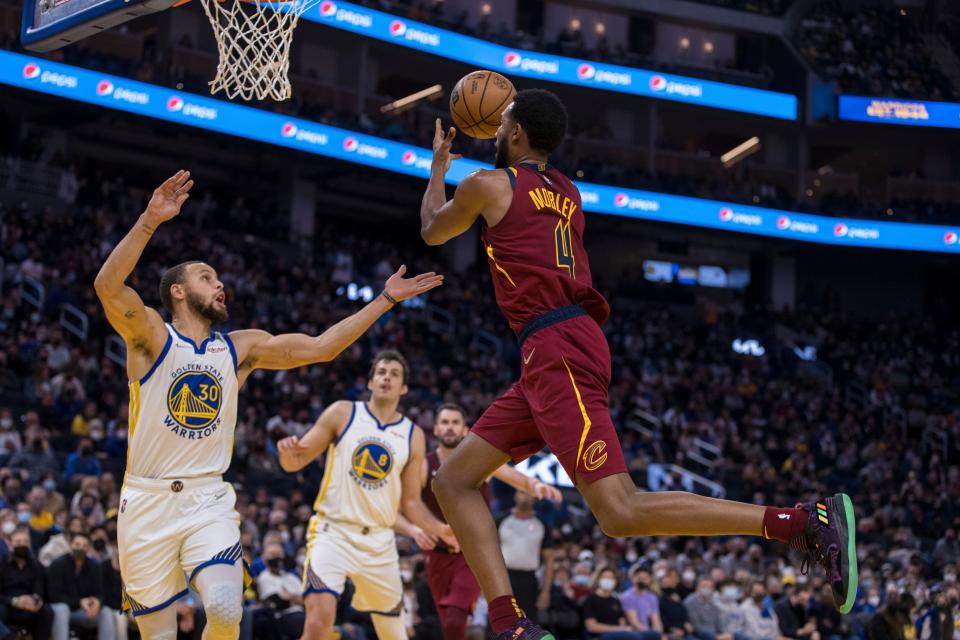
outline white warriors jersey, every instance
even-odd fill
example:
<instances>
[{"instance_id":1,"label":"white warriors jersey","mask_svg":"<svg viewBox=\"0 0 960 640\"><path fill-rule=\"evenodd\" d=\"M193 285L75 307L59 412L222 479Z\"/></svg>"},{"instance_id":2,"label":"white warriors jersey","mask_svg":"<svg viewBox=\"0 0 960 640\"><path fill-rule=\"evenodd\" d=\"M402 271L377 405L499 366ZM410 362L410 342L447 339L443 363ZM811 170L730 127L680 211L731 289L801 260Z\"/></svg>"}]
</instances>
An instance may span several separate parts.
<instances>
[{"instance_id":1,"label":"white warriors jersey","mask_svg":"<svg viewBox=\"0 0 960 640\"><path fill-rule=\"evenodd\" d=\"M168 338L157 360L142 379L129 382L130 396L128 447L126 473L136 476L157 479L171 479L221 475L228 469L231 460L237 411L238 381L236 373L236 353L230 337L220 333L213 333L198 346L190 339L180 334L171 324L167 324Z\"/></svg>"},{"instance_id":2,"label":"white warriors jersey","mask_svg":"<svg viewBox=\"0 0 960 640\"><path fill-rule=\"evenodd\" d=\"M382 425L371 413L365 402L354 402L350 420L335 442L328 447L323 480L314 508L321 517L371 528L388 528L394 526L400 505L401 493L401 474L409 459L414 425L408 418L402 417L397 421Z\"/></svg>"}]
</instances>

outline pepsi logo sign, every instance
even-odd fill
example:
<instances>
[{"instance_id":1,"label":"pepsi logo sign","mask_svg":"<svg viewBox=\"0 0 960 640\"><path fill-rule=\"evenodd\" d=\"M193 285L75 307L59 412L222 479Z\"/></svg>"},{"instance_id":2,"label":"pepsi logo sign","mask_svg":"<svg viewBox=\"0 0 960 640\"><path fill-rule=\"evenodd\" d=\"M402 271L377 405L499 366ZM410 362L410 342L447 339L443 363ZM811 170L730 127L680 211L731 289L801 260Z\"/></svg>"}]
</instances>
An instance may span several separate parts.
<instances>
[{"instance_id":1,"label":"pepsi logo sign","mask_svg":"<svg viewBox=\"0 0 960 640\"><path fill-rule=\"evenodd\" d=\"M287 122L282 125L281 130L281 135L287 138L292 137L296 135L298 130L297 126L293 123Z\"/></svg>"},{"instance_id":2,"label":"pepsi logo sign","mask_svg":"<svg viewBox=\"0 0 960 640\"><path fill-rule=\"evenodd\" d=\"M949 231L944 234L943 240L945 244L950 245L955 245L958 241L958 236L957 232L953 231Z\"/></svg>"},{"instance_id":3,"label":"pepsi logo sign","mask_svg":"<svg viewBox=\"0 0 960 640\"><path fill-rule=\"evenodd\" d=\"M649 82L649 86L652 91L659 92L665 90L667 86L667 82L666 78L660 75L656 75L651 78Z\"/></svg>"},{"instance_id":4,"label":"pepsi logo sign","mask_svg":"<svg viewBox=\"0 0 960 640\"><path fill-rule=\"evenodd\" d=\"M324 1L320 7L320 12L321 16L326 17L330 17L334 16L337 12L337 6L334 2L328 1Z\"/></svg>"},{"instance_id":5,"label":"pepsi logo sign","mask_svg":"<svg viewBox=\"0 0 960 640\"><path fill-rule=\"evenodd\" d=\"M641 198L631 197L627 193L621 192L614 195L614 205L618 208L626 208L631 210L650 211L658 211L660 207L660 202L655 200L650 200Z\"/></svg>"},{"instance_id":6,"label":"pepsi logo sign","mask_svg":"<svg viewBox=\"0 0 960 640\"><path fill-rule=\"evenodd\" d=\"M401 158L402 163L406 166L412 166L417 169L429 171L431 163L431 157L422 157L412 150L405 150L402 155Z\"/></svg>"},{"instance_id":7,"label":"pepsi logo sign","mask_svg":"<svg viewBox=\"0 0 960 640\"><path fill-rule=\"evenodd\" d=\"M732 220L734 216L733 210L729 208L722 208L719 212L719 217L721 221L727 222Z\"/></svg>"},{"instance_id":8,"label":"pepsi logo sign","mask_svg":"<svg viewBox=\"0 0 960 640\"><path fill-rule=\"evenodd\" d=\"M398 37L404 35L407 30L407 26L403 21L399 20L395 20L391 22L389 29L391 36Z\"/></svg>"},{"instance_id":9,"label":"pepsi logo sign","mask_svg":"<svg viewBox=\"0 0 960 640\"><path fill-rule=\"evenodd\" d=\"M627 206L629 203L629 196L626 194L621 192L616 194L614 200L615 206L621 208Z\"/></svg>"},{"instance_id":10,"label":"pepsi logo sign","mask_svg":"<svg viewBox=\"0 0 960 640\"><path fill-rule=\"evenodd\" d=\"M22 73L23 77L27 79L32 79L36 78L41 74L41 70L38 64L32 63L27 63L23 68Z\"/></svg>"},{"instance_id":11,"label":"pepsi logo sign","mask_svg":"<svg viewBox=\"0 0 960 640\"><path fill-rule=\"evenodd\" d=\"M173 112L177 112L182 110L184 102L179 96L173 96L168 99L166 106L167 110Z\"/></svg>"},{"instance_id":12,"label":"pepsi logo sign","mask_svg":"<svg viewBox=\"0 0 960 640\"><path fill-rule=\"evenodd\" d=\"M849 230L847 225L843 223L839 223L834 226L833 232L836 237L844 237L848 234L848 230Z\"/></svg>"},{"instance_id":13,"label":"pepsi logo sign","mask_svg":"<svg viewBox=\"0 0 960 640\"><path fill-rule=\"evenodd\" d=\"M114 87L113 83L108 80L102 80L97 84L96 91L98 95L103 96L109 95L113 93Z\"/></svg>"},{"instance_id":14,"label":"pepsi logo sign","mask_svg":"<svg viewBox=\"0 0 960 640\"><path fill-rule=\"evenodd\" d=\"M806 234L814 234L819 233L819 227L818 223L800 221L792 219L788 216L782 215L777 218L777 229Z\"/></svg>"},{"instance_id":15,"label":"pepsi logo sign","mask_svg":"<svg viewBox=\"0 0 960 640\"><path fill-rule=\"evenodd\" d=\"M592 64L585 63L578 66L577 74L580 79L590 79L594 77L596 73L596 71Z\"/></svg>"},{"instance_id":16,"label":"pepsi logo sign","mask_svg":"<svg viewBox=\"0 0 960 640\"><path fill-rule=\"evenodd\" d=\"M515 52L507 52L504 57L504 63L507 67L514 68L518 67L522 61L522 57Z\"/></svg>"},{"instance_id":17,"label":"pepsi logo sign","mask_svg":"<svg viewBox=\"0 0 960 640\"><path fill-rule=\"evenodd\" d=\"M721 222L747 226L759 226L763 223L761 216L754 214L738 212L729 207L724 207L719 210L718 216Z\"/></svg>"},{"instance_id":18,"label":"pepsi logo sign","mask_svg":"<svg viewBox=\"0 0 960 640\"><path fill-rule=\"evenodd\" d=\"M417 155L413 151L407 150L402 155L402 163L409 166L415 163L417 159Z\"/></svg>"},{"instance_id":19,"label":"pepsi logo sign","mask_svg":"<svg viewBox=\"0 0 960 640\"><path fill-rule=\"evenodd\" d=\"M504 54L504 65L510 68L531 72L542 75L555 75L559 73L559 62L557 61L540 58L536 58L529 56L522 56L515 52L511 51Z\"/></svg>"},{"instance_id":20,"label":"pepsi logo sign","mask_svg":"<svg viewBox=\"0 0 960 640\"><path fill-rule=\"evenodd\" d=\"M343 145L343 149L348 152L352 152L356 151L359 145L359 141L354 136L349 136L344 140Z\"/></svg>"},{"instance_id":21,"label":"pepsi logo sign","mask_svg":"<svg viewBox=\"0 0 960 640\"><path fill-rule=\"evenodd\" d=\"M780 216L777 220L777 228L782 230L789 228L791 222L789 216Z\"/></svg>"}]
</instances>

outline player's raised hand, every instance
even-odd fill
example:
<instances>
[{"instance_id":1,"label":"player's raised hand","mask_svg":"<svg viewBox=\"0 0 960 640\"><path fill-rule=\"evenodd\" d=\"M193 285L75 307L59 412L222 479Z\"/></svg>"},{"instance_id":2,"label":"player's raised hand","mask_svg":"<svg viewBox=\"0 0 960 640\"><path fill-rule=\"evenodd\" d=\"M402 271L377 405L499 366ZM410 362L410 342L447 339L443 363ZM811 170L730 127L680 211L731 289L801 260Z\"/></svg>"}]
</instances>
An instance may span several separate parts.
<instances>
[{"instance_id":1,"label":"player's raised hand","mask_svg":"<svg viewBox=\"0 0 960 640\"><path fill-rule=\"evenodd\" d=\"M146 215L155 223L166 222L179 214L182 205L188 199L190 190L194 183L190 176L190 171L180 170L155 189L146 209Z\"/></svg>"},{"instance_id":2,"label":"player's raised hand","mask_svg":"<svg viewBox=\"0 0 960 640\"><path fill-rule=\"evenodd\" d=\"M389 296L398 301L404 300L422 294L443 284L444 276L431 272L420 274L412 278L404 278L406 271L406 266L402 265L385 283L384 290Z\"/></svg>"},{"instance_id":3,"label":"player's raised hand","mask_svg":"<svg viewBox=\"0 0 960 640\"><path fill-rule=\"evenodd\" d=\"M461 154L457 154L451 153L452 143L456 134L456 129L452 127L445 131L442 126L440 118L437 118L435 122L435 135L433 143L433 168L441 170L445 174L449 169L452 161L461 158Z\"/></svg>"}]
</instances>

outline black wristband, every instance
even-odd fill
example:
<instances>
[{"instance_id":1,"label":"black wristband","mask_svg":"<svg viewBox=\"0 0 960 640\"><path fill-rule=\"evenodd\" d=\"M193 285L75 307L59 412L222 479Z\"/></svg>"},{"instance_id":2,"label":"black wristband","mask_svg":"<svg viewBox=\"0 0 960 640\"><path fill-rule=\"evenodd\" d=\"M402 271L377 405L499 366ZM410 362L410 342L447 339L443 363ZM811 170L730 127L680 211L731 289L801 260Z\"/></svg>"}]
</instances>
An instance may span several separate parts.
<instances>
[{"instance_id":1,"label":"black wristband","mask_svg":"<svg viewBox=\"0 0 960 640\"><path fill-rule=\"evenodd\" d=\"M381 294L385 299L393 305L395 305L399 302L385 290L384 289L381 293Z\"/></svg>"}]
</instances>

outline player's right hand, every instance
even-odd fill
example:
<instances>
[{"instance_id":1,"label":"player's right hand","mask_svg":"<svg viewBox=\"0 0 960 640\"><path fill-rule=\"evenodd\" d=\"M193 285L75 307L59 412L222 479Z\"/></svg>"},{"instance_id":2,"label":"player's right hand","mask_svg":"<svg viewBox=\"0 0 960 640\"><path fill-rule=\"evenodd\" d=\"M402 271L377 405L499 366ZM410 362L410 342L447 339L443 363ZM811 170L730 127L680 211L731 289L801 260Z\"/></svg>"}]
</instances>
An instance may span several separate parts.
<instances>
[{"instance_id":1,"label":"player's right hand","mask_svg":"<svg viewBox=\"0 0 960 640\"><path fill-rule=\"evenodd\" d=\"M428 551L433 549L436 547L437 539L433 536L418 528L414 536L414 541L421 550Z\"/></svg>"},{"instance_id":2,"label":"player's right hand","mask_svg":"<svg viewBox=\"0 0 960 640\"><path fill-rule=\"evenodd\" d=\"M147 206L145 213L150 220L157 224L168 221L179 214L182 205L188 199L190 190L194 183L190 178L190 171L180 170L156 188Z\"/></svg>"},{"instance_id":3,"label":"player's right hand","mask_svg":"<svg viewBox=\"0 0 960 640\"><path fill-rule=\"evenodd\" d=\"M441 530L440 538L449 548L452 552L457 552L460 550L460 546L453 531L451 526L448 524L444 524Z\"/></svg>"},{"instance_id":4,"label":"player's right hand","mask_svg":"<svg viewBox=\"0 0 960 640\"><path fill-rule=\"evenodd\" d=\"M281 459L286 459L296 464L299 464L306 448L300 441L297 436L290 436L277 441L278 453Z\"/></svg>"},{"instance_id":5,"label":"player's right hand","mask_svg":"<svg viewBox=\"0 0 960 640\"><path fill-rule=\"evenodd\" d=\"M456 134L456 129L451 127L445 132L442 126L440 118L437 118L435 124L435 135L433 143L433 168L442 170L444 174L449 170L452 161L461 158L461 154L455 154L451 153L452 142Z\"/></svg>"}]
</instances>

